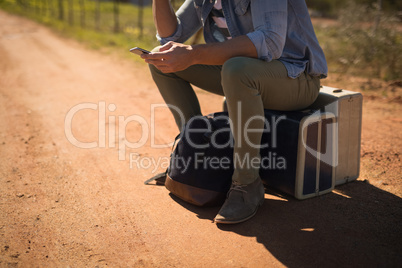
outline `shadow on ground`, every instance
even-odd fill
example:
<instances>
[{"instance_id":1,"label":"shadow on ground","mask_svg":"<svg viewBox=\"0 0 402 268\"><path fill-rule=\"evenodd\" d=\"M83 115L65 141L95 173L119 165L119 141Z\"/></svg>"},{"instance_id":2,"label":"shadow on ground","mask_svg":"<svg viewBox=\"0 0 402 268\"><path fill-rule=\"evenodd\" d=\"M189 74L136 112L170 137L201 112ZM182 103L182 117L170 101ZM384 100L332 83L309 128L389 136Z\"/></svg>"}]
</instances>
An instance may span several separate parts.
<instances>
[{"instance_id":1,"label":"shadow on ground","mask_svg":"<svg viewBox=\"0 0 402 268\"><path fill-rule=\"evenodd\" d=\"M287 197L280 199L267 199L254 218L244 223L235 225L217 225L222 231L233 232L243 236L256 237L258 243L262 243L271 254L288 267L340 267L399 267L402 263L402 199L362 181L356 181L345 185L338 186L335 192L318 197L302 201ZM175 201L196 214L199 218L212 220L220 208L200 208L186 203L172 196Z\"/></svg>"}]
</instances>

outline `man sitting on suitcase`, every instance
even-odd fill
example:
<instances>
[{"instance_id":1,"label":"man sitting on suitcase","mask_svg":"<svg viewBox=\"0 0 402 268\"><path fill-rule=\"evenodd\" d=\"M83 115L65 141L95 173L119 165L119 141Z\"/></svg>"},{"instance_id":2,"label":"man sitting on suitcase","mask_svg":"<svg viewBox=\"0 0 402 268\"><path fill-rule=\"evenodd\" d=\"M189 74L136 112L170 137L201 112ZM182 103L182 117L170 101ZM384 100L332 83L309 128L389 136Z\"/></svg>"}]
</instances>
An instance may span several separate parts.
<instances>
[{"instance_id":1,"label":"man sitting on suitcase","mask_svg":"<svg viewBox=\"0 0 402 268\"><path fill-rule=\"evenodd\" d=\"M186 0L175 14L169 0L153 0L154 19L157 30L157 37L162 46L150 54L143 54L142 58L149 64L154 81L166 103L179 109L171 109L180 130L191 117L201 114L199 102L191 85L226 97L232 132L235 142L234 153L237 158L253 161L260 158L258 145L261 141L262 130L264 126L264 109L287 111L303 109L313 103L319 92L321 79L327 76L327 66L324 54L317 40L308 12L305 0ZM226 200L215 219L215 223L239 223L253 217L264 200L264 188L259 177L259 170L255 163L239 165L239 161L235 161L235 169L232 179L232 185ZM185 41L202 27L206 44L192 45L183 45Z\"/></svg>"}]
</instances>

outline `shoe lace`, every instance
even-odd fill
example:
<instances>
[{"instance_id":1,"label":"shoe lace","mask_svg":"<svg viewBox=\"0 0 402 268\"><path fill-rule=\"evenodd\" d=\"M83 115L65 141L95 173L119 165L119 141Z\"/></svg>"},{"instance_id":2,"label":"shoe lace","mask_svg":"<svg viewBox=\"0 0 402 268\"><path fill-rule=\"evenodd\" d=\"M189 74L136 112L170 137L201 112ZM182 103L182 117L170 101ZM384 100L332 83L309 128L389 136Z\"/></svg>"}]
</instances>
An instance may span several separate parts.
<instances>
[{"instance_id":1,"label":"shoe lace","mask_svg":"<svg viewBox=\"0 0 402 268\"><path fill-rule=\"evenodd\" d=\"M248 192L243 188L245 185L239 184L235 182L232 183L232 184L229 192L234 191L238 191L246 193Z\"/></svg>"}]
</instances>

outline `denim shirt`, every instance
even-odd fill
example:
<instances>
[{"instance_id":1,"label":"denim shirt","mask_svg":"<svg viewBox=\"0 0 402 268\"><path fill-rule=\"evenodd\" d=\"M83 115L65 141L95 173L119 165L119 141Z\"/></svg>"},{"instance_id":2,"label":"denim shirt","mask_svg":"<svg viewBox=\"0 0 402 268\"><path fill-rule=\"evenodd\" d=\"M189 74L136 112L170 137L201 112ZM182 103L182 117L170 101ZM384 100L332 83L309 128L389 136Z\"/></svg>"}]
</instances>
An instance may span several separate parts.
<instances>
[{"instance_id":1,"label":"denim shirt","mask_svg":"<svg viewBox=\"0 0 402 268\"><path fill-rule=\"evenodd\" d=\"M229 32L233 38L242 35L247 35L254 45L258 54L258 58L269 62L276 59L283 63L287 69L289 78L296 78L305 71L312 76L323 78L327 76L327 65L325 57L316 37L306 5L305 0L222 0L222 7L227 23ZM213 35L208 18L214 4L215 0L186 0L176 13L178 26L174 34L163 39L157 34L158 39L162 45L170 41L182 43L187 40L202 27L206 43L218 42Z\"/></svg>"}]
</instances>

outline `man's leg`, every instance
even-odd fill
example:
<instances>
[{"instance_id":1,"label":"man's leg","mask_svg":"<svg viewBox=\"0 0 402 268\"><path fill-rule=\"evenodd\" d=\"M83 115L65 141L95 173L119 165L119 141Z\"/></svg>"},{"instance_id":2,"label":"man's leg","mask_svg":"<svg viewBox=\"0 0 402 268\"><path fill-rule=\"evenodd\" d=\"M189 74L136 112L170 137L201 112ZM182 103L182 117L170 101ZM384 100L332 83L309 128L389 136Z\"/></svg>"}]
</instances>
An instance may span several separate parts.
<instances>
[{"instance_id":1,"label":"man's leg","mask_svg":"<svg viewBox=\"0 0 402 268\"><path fill-rule=\"evenodd\" d=\"M194 85L212 93L218 94L223 96L223 90L221 84L221 66L195 65L183 71L165 74L160 71L152 65L150 65L151 74L166 104L176 107L178 111L171 108L171 111L174 117L180 131L184 124L192 117L197 115L201 115L201 111L198 99L191 85Z\"/></svg>"},{"instance_id":2,"label":"man's leg","mask_svg":"<svg viewBox=\"0 0 402 268\"><path fill-rule=\"evenodd\" d=\"M287 76L287 70L283 64L278 61L266 62L252 58L238 57L227 61L223 67L222 76L223 87L227 102L229 115L233 123L232 130L235 141L235 152L239 160L259 158L259 148L261 141L261 137L264 125L264 109L269 109L285 111L299 110L311 105L318 95L319 89L319 80L311 77L303 73L298 79L292 79ZM242 168L237 166L233 176L233 180L243 184L247 184L253 182L258 176L258 168L251 168L249 164ZM250 131L245 133L245 128Z\"/></svg>"},{"instance_id":3,"label":"man's leg","mask_svg":"<svg viewBox=\"0 0 402 268\"><path fill-rule=\"evenodd\" d=\"M266 62L251 58L240 57L230 59L223 65L222 74L222 83L232 124L232 132L235 140L234 157L235 170L232 178L233 182L232 189L229 193L228 198L215 219L219 223L235 223L245 221L254 215L264 199L264 189L259 178L260 147L261 139L264 123L264 108L269 109L289 111L303 109L315 101L319 91L319 80L303 73L299 78L295 79L288 78L286 67L279 61Z\"/></svg>"}]
</instances>

